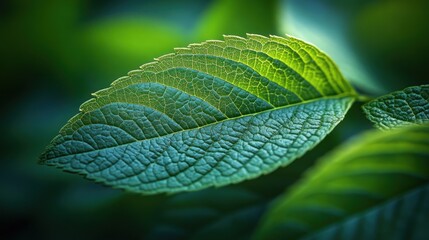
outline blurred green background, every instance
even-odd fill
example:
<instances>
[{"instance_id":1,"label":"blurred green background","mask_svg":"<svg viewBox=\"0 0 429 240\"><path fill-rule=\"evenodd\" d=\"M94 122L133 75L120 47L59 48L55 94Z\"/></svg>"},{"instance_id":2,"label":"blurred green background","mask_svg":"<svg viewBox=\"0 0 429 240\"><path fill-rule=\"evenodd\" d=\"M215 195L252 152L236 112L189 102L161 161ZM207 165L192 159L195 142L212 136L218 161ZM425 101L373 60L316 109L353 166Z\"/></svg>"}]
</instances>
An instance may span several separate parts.
<instances>
[{"instance_id":1,"label":"blurred green background","mask_svg":"<svg viewBox=\"0 0 429 240\"><path fill-rule=\"evenodd\" d=\"M298 178L304 170L323 154L356 133L371 127L356 103L347 117L326 140L305 156L288 167L258 179L227 187L174 195L142 196L108 188L77 176L37 164L38 155L70 117L77 113L79 105L90 97L90 93L109 86L112 81L154 58L172 52L173 47L183 47L191 43L211 39L222 39L223 34L245 35L249 33L285 35L291 34L316 45L333 58L345 76L364 94L376 96L412 85L427 83L426 71L429 66L429 2L424 0L349 0L287 0L283 1L227 0L144 1L94 0L90 1L28 0L8 0L0 2L1 62L2 79L0 85L2 110L1 125L0 207L0 239L155 239L245 239L249 237L268 204Z\"/></svg>"}]
</instances>

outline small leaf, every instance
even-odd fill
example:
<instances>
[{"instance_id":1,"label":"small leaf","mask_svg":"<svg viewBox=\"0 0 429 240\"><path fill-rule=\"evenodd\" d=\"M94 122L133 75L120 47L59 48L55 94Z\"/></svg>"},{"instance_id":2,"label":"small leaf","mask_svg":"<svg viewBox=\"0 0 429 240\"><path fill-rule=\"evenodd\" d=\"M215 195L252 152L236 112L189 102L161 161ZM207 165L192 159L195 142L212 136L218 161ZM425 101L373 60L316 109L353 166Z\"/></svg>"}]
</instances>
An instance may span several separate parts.
<instances>
[{"instance_id":1,"label":"small leaf","mask_svg":"<svg viewBox=\"0 0 429 240\"><path fill-rule=\"evenodd\" d=\"M336 231L335 237L327 239L348 239L355 234L363 234L359 239L391 239L388 231L384 233L387 222L398 224L397 235L399 239L408 238L407 229L411 229L416 226L407 225L412 223L403 221L410 216L404 216L400 213L418 214L416 208L402 209L408 207L419 207L424 208L428 211L427 207L415 205L417 198L412 197L412 203L396 204L404 199L409 199L407 191L416 191L423 186L427 186L429 179L429 125L407 127L385 132L375 131L367 133L357 138L325 157L299 182L288 192L277 200L264 218L257 232L257 239L278 239L280 235L282 239L299 239L312 236L320 231ZM315 239L319 239L319 235L315 235ZM324 236L321 232L320 239ZM423 197L423 193L418 196Z\"/></svg>"},{"instance_id":2,"label":"small leaf","mask_svg":"<svg viewBox=\"0 0 429 240\"><path fill-rule=\"evenodd\" d=\"M381 129L389 129L409 125L421 124L424 123L429 122L429 85L423 85L421 86L417 86L409 87L401 91L397 91L387 95L383 96L371 101L363 106L363 109L366 114L368 119L375 123L375 126Z\"/></svg>"},{"instance_id":3,"label":"small leaf","mask_svg":"<svg viewBox=\"0 0 429 240\"><path fill-rule=\"evenodd\" d=\"M247 39L233 36L225 36L225 41L211 41L176 49L176 53L163 56L113 83L111 87L95 93L96 97L81 105L81 112L67 123L41 156L41 163L56 166L65 170L85 175L86 177L115 187L143 193L175 192L195 190L213 186L221 186L257 177L289 163L313 147L325 137L344 116L356 95L329 58L312 46L291 37L284 38L275 36L268 37L249 35Z\"/></svg>"}]
</instances>

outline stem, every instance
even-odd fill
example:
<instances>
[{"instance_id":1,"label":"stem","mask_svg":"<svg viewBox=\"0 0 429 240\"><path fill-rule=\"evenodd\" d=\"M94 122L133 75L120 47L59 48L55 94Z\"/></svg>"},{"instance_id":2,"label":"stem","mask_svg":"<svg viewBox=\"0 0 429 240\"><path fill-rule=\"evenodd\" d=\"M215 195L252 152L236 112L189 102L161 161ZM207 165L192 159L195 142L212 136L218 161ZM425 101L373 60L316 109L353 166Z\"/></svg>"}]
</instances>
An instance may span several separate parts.
<instances>
[{"instance_id":1,"label":"stem","mask_svg":"<svg viewBox=\"0 0 429 240\"><path fill-rule=\"evenodd\" d=\"M358 93L356 100L359 102L366 102L370 101L374 99L375 98L370 96L364 95L359 95Z\"/></svg>"}]
</instances>

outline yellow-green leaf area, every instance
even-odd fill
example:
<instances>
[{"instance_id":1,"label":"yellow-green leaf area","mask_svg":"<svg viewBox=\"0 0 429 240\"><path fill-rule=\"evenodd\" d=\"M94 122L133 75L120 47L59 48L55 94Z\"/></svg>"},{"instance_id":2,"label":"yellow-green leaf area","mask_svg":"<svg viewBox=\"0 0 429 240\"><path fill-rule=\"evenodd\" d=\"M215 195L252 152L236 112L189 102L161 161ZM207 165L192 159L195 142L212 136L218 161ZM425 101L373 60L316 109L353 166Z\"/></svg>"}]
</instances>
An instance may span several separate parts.
<instances>
[{"instance_id":1,"label":"yellow-green leaf area","mask_svg":"<svg viewBox=\"0 0 429 240\"><path fill-rule=\"evenodd\" d=\"M292 37L249 35L245 38L227 35L223 41L209 41L199 44L192 44L185 48L177 48L174 53L162 56L117 80L108 88L94 93L95 97L81 105L80 113L71 119L60 131L41 156L41 163L84 175L88 178L116 188L143 193L175 192L196 190L212 186L220 186L253 178L270 172L293 161L320 142L342 119L355 98L355 92L342 76L333 62L324 54L312 46Z\"/></svg>"}]
</instances>

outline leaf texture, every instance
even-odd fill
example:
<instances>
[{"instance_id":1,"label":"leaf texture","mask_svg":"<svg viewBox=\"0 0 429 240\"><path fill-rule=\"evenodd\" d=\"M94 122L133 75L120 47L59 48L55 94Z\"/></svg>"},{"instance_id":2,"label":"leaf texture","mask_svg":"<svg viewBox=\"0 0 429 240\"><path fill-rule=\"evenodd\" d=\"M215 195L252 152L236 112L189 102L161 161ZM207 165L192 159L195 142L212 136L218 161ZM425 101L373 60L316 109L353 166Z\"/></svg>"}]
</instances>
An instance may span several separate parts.
<instances>
[{"instance_id":1,"label":"leaf texture","mask_svg":"<svg viewBox=\"0 0 429 240\"><path fill-rule=\"evenodd\" d=\"M94 98L84 103L80 108L81 112L67 123L41 156L41 163L53 165L114 187L142 193L174 192L196 190L211 186L220 186L256 177L289 163L321 141L344 116L354 99L355 93L351 86L346 82L330 59L314 47L291 37L248 35L248 37L225 36L225 41L208 41L201 44L192 44L187 48L178 48L175 53L163 56L147 64L112 83L111 87L95 93Z\"/></svg>"},{"instance_id":2,"label":"leaf texture","mask_svg":"<svg viewBox=\"0 0 429 240\"><path fill-rule=\"evenodd\" d=\"M409 125L421 124L429 122L429 85L423 85L421 86L417 86L409 87L401 91L397 91L387 95L378 98L369 102L363 106L363 109L366 114L368 119L374 122L375 126L383 130Z\"/></svg>"},{"instance_id":3,"label":"leaf texture","mask_svg":"<svg viewBox=\"0 0 429 240\"><path fill-rule=\"evenodd\" d=\"M412 236L406 229L411 229L415 226L409 226L410 222L404 222L409 216L402 213L418 216L417 208L427 209L427 205L415 205L423 198L427 198L427 193L417 193L418 197L412 197L411 203L405 203L403 199L408 199L407 191L413 191L427 185L429 181L429 125L421 125L402 128L386 132L374 131L357 138L325 157L298 183L288 192L277 200L264 218L257 231L257 239L305 239L306 237L318 239L333 234L332 239L389 239L390 234L396 232L395 238L403 239L399 236ZM401 228L395 231L386 229L387 222L398 224Z\"/></svg>"}]
</instances>

